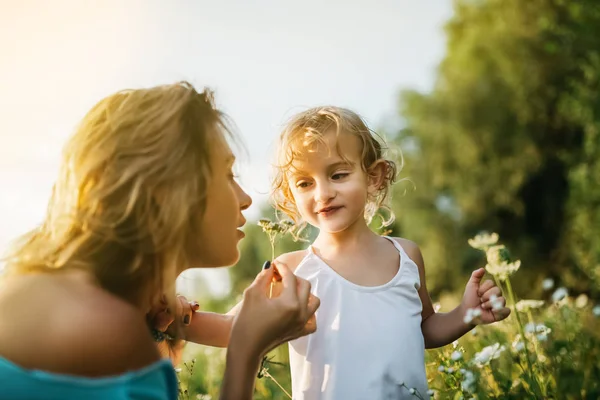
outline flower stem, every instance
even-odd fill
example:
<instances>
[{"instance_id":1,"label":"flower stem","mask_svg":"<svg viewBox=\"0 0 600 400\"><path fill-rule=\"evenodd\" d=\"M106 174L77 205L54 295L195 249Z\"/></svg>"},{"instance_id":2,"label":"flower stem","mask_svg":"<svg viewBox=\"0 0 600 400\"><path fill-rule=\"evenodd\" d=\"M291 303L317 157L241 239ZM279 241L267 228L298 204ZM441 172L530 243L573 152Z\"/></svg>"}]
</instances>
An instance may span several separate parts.
<instances>
[{"instance_id":1,"label":"flower stem","mask_svg":"<svg viewBox=\"0 0 600 400\"><path fill-rule=\"evenodd\" d=\"M282 385L278 383L276 379L265 369L263 372L265 376L266 376L272 380L291 400L292 396L282 387Z\"/></svg>"},{"instance_id":2,"label":"flower stem","mask_svg":"<svg viewBox=\"0 0 600 400\"><path fill-rule=\"evenodd\" d=\"M533 366L529 354L528 345L528 341L525 335L524 329L520 319L519 313L516 309L516 303L514 294L511 283L509 277L505 281L509 296L511 302L514 307L514 313L517 323L520 332L523 339L524 345L525 355L528 366L530 378L532 383L535 383L537 391L544 398L545 396L542 392L542 387L533 371Z\"/></svg>"}]
</instances>

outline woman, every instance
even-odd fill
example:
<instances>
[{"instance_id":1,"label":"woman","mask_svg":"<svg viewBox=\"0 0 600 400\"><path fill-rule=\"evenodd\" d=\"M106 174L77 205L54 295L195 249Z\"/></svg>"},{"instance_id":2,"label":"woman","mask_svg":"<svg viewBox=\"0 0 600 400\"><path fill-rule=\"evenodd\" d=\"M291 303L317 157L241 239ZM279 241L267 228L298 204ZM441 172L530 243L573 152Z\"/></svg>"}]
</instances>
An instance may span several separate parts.
<instances>
[{"instance_id":1,"label":"woman","mask_svg":"<svg viewBox=\"0 0 600 400\"><path fill-rule=\"evenodd\" d=\"M195 267L208 268L234 264L240 256L236 245L244 234L237 229L246 223L242 213L252 202L235 181L231 169L235 159L226 140L231 137L225 115L214 107L211 92L198 93L188 82L146 89L122 91L100 101L85 117L67 144L46 217L41 226L22 238L6 258L6 271L0 286L0 379L3 383L2 399L173 399L177 397L176 377L170 361L161 359L145 316L163 300L172 309L176 309L175 278L185 269ZM245 292L242 306L235 316L227 353L227 363L221 395L222 399L250 399L261 356L279 344L315 330L314 315L320 301L311 296L309 283L297 278L283 265L277 265L284 290L278 298L269 299L267 289L274 275L273 268L264 269Z\"/></svg>"}]
</instances>

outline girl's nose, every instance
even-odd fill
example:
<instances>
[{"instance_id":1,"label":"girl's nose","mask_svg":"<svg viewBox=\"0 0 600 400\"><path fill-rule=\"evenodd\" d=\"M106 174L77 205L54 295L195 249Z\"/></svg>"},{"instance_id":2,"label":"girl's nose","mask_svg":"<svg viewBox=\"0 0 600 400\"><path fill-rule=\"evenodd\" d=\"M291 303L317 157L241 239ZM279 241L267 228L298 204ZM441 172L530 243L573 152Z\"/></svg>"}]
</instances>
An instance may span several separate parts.
<instances>
[{"instance_id":1,"label":"girl's nose","mask_svg":"<svg viewBox=\"0 0 600 400\"><path fill-rule=\"evenodd\" d=\"M336 193L334 189L331 184L325 183L318 183L315 193L315 201L325 204L335 198Z\"/></svg>"}]
</instances>

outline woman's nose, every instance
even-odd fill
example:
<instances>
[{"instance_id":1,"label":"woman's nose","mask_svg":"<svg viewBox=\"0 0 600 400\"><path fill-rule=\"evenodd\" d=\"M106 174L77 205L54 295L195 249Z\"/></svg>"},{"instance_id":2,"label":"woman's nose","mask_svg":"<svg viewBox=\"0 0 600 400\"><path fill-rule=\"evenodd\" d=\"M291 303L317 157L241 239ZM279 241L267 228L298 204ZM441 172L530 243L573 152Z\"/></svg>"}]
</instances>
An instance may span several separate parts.
<instances>
[{"instance_id":1,"label":"woman's nose","mask_svg":"<svg viewBox=\"0 0 600 400\"><path fill-rule=\"evenodd\" d=\"M237 195L239 200L241 210L245 210L249 208L252 204L252 200L250 196L243 190L239 184L237 185L238 191Z\"/></svg>"}]
</instances>

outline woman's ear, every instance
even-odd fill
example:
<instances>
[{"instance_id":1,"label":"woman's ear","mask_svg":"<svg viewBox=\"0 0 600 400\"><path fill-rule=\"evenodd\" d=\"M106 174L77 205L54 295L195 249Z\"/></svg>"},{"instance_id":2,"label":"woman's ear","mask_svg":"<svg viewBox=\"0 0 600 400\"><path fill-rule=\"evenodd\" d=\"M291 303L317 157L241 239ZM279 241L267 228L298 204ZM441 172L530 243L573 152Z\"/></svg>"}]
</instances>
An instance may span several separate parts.
<instances>
[{"instance_id":1,"label":"woman's ear","mask_svg":"<svg viewBox=\"0 0 600 400\"><path fill-rule=\"evenodd\" d=\"M372 164L368 169L367 173L368 177L368 186L369 192L374 193L382 189L382 188L385 183L385 179L389 167L387 161L380 159Z\"/></svg>"}]
</instances>

